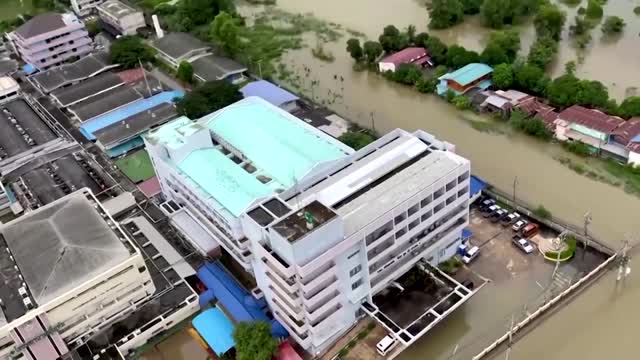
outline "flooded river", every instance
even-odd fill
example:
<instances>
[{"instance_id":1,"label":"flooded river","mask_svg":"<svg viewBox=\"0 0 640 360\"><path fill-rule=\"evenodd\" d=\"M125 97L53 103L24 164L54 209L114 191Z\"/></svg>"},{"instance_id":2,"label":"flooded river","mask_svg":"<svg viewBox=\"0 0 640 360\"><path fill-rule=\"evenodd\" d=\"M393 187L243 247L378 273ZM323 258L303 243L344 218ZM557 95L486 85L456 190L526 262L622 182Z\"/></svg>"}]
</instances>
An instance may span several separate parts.
<instances>
[{"instance_id":1,"label":"flooded river","mask_svg":"<svg viewBox=\"0 0 640 360\"><path fill-rule=\"evenodd\" d=\"M432 96L423 95L366 72L353 72L351 60L345 52L345 39L338 43L325 45L325 50L331 51L336 59L331 63L322 62L311 56L309 49L290 52L282 59L288 69L304 78L304 67L311 69L310 76L297 85L306 89L305 94L328 102L330 107L351 120L383 132L399 127L409 130L423 129L456 144L458 152L472 161L473 172L500 188L511 191L514 177L518 177L517 196L533 204L542 204L556 216L579 225L584 213L590 210L593 220L589 230L617 249L625 235L634 235L640 223L640 200L624 193L621 189L588 179L573 172L552 158L563 150L519 135L488 134L474 130L451 106ZM520 360L547 360L638 359L633 334L640 329L635 314L640 294L640 277L634 273L623 289L617 288L610 274L567 307L546 321L515 346L510 358ZM616 39L603 39L599 28L593 30L592 46L583 53L577 53L565 35L553 72L560 73L566 61L581 59L577 72L579 76L601 81L609 86L611 94L619 99L640 82L640 18L632 13L635 0L610 0L605 7L605 15L616 15L624 18L627 24L624 35ZM386 24L394 24L400 29L414 23L420 31L426 30L428 15L420 0L384 0L278 0L278 7L291 12L311 12L317 17L363 32L374 40ZM469 324L490 315L491 306L501 306L502 300L487 294L471 301L401 356L400 360L447 359L458 341L471 344L486 340L467 336L471 331ZM452 29L438 31L437 35L450 44L456 43L478 50L482 48L490 31L481 27L476 17ZM528 48L535 35L531 23L521 26L523 48ZM569 10L567 27L572 21L577 7Z\"/></svg>"}]
</instances>

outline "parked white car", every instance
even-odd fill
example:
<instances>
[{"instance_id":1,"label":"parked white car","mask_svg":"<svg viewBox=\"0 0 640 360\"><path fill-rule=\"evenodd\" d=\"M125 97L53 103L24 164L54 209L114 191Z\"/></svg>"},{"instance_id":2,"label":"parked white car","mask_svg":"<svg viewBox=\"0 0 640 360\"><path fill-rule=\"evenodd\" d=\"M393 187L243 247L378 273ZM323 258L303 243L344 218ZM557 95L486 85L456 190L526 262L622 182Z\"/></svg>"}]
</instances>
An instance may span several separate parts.
<instances>
[{"instance_id":1,"label":"parked white car","mask_svg":"<svg viewBox=\"0 0 640 360\"><path fill-rule=\"evenodd\" d=\"M384 357L385 356L397 345L397 341L394 337L390 335L386 335L381 341L377 343L376 348L377 352L382 356Z\"/></svg>"},{"instance_id":2,"label":"parked white car","mask_svg":"<svg viewBox=\"0 0 640 360\"><path fill-rule=\"evenodd\" d=\"M517 232L518 232L528 224L528 222L527 221L522 219L523 220L518 220L512 227L513 230Z\"/></svg>"},{"instance_id":3,"label":"parked white car","mask_svg":"<svg viewBox=\"0 0 640 360\"><path fill-rule=\"evenodd\" d=\"M522 238L518 236L514 236L511 241L519 248L523 251L528 254L533 253L534 249L533 245L526 239Z\"/></svg>"}]
</instances>

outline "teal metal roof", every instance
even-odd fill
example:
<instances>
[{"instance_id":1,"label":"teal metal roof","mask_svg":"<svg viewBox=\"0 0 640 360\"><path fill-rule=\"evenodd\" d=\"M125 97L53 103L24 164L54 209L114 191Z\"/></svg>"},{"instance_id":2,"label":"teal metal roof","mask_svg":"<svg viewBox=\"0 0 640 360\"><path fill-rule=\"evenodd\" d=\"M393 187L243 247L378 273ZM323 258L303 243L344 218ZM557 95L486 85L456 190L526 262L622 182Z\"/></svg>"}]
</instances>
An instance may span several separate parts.
<instances>
[{"instance_id":1,"label":"teal metal roof","mask_svg":"<svg viewBox=\"0 0 640 360\"><path fill-rule=\"evenodd\" d=\"M335 139L306 124L298 118L258 97L248 97L202 119L212 131L242 153L262 172L286 187L290 187L319 163L340 158L346 155L350 149Z\"/></svg>"},{"instance_id":2,"label":"teal metal roof","mask_svg":"<svg viewBox=\"0 0 640 360\"><path fill-rule=\"evenodd\" d=\"M172 149L177 149L186 143L185 138L204 128L201 125L184 116L182 116L158 128L151 131L146 135L146 139L153 144L163 144Z\"/></svg>"},{"instance_id":3,"label":"teal metal roof","mask_svg":"<svg viewBox=\"0 0 640 360\"><path fill-rule=\"evenodd\" d=\"M480 78L484 76L493 72L493 69L489 66L485 64L479 63L471 63L453 72L445 74L438 79L443 80L452 80L463 86L467 85Z\"/></svg>"},{"instance_id":4,"label":"teal metal roof","mask_svg":"<svg viewBox=\"0 0 640 360\"><path fill-rule=\"evenodd\" d=\"M270 195L273 191L266 185L262 183L218 150L213 148L209 148L194 151L178 164L178 168L236 217L240 215L255 199Z\"/></svg>"}]
</instances>

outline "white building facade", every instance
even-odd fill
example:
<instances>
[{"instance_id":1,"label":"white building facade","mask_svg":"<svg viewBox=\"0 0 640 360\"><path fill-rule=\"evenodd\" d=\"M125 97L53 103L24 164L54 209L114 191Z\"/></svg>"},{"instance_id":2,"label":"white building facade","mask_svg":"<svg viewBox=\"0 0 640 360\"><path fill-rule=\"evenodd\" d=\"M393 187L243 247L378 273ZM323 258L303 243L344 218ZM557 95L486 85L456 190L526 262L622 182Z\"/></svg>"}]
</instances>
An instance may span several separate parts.
<instances>
[{"instance_id":1,"label":"white building facade","mask_svg":"<svg viewBox=\"0 0 640 360\"><path fill-rule=\"evenodd\" d=\"M293 186L256 197L231 221L219 221L229 209L211 195L204 195L193 183L194 177L172 168L171 163L178 163L205 142L212 142L211 135L197 123L185 123L179 126L180 140L160 141L161 133L145 140L165 197L176 213L185 213L253 274L274 315L302 347L314 354L324 351L347 331L363 312L360 306L414 266L420 259L436 265L454 255L461 240L462 229L468 224L470 168L470 162L454 153L454 146L421 131L411 133L401 130L394 130L364 148L324 163L297 180ZM211 176L221 169L211 169ZM220 144L222 139L216 137L215 142Z\"/></svg>"},{"instance_id":2,"label":"white building facade","mask_svg":"<svg viewBox=\"0 0 640 360\"><path fill-rule=\"evenodd\" d=\"M83 16L91 14L97 6L101 4L105 0L70 0L73 11L79 16Z\"/></svg>"},{"instance_id":3,"label":"white building facade","mask_svg":"<svg viewBox=\"0 0 640 360\"><path fill-rule=\"evenodd\" d=\"M71 350L83 344L95 334L108 327L134 310L155 292L155 288L142 256L89 190L83 189L1 226L2 243L7 249L1 260L4 269L11 263L15 264L14 273L7 273L8 279L0 294L3 304L0 320L0 359L50 359L61 358ZM39 253L37 243L51 245L47 253ZM75 220L82 221L87 230L78 231ZM27 226L32 235L23 236ZM17 245L18 237L23 244ZM9 295L15 291L19 296Z\"/></svg>"},{"instance_id":4,"label":"white building facade","mask_svg":"<svg viewBox=\"0 0 640 360\"><path fill-rule=\"evenodd\" d=\"M97 13L101 20L119 31L121 35L135 35L137 34L136 30L146 26L143 12L132 7L117 0L107 0L96 7Z\"/></svg>"}]
</instances>

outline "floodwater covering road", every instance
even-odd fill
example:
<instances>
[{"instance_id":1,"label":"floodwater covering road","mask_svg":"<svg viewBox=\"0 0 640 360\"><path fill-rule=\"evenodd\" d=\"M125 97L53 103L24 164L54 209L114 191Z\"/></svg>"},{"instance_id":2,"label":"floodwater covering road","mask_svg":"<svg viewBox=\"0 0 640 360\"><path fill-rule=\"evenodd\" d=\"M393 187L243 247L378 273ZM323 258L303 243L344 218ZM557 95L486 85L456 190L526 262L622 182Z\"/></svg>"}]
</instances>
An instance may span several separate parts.
<instances>
[{"instance_id":1,"label":"floodwater covering road","mask_svg":"<svg viewBox=\"0 0 640 360\"><path fill-rule=\"evenodd\" d=\"M456 144L458 153L472 160L472 171L503 190L511 191L514 177L518 176L517 197L533 204L542 204L556 216L575 224L581 224L583 216L588 210L594 218L589 230L612 247L619 248L622 240L637 229L640 222L640 200L617 188L580 176L553 159L564 150L515 134L504 135L484 133L473 129L453 107L434 97L423 95L367 72L353 72L351 60L345 50L346 38L337 43L323 46L335 56L335 62L323 62L313 57L308 49L291 51L282 59L288 69L299 75L303 83L291 84L317 100L326 100L330 107L351 120L383 132L399 127L409 130L423 129ZM624 286L616 285L613 273L609 274L570 305L546 321L515 346L510 358L519 360L558 359L601 359L606 358L629 359L636 358L637 349L631 336L621 334L632 334L640 328L633 316L640 293L640 279L633 274ZM628 25L623 35L616 39L602 39L600 29L594 29L592 47L584 52L577 72L578 76L601 81L609 87L611 94L619 99L640 83L640 48L639 43L640 19L631 12L636 3L626 0L607 2L604 16L615 15L622 17ZM312 13L317 17L365 33L368 38L375 40L385 25L394 24L400 29L414 23L419 32L427 29L428 15L421 2L413 0L358 0L342 1L278 0L278 7L293 13ZM470 302L402 355L399 360L447 359L458 341L473 329L467 324L480 314L490 312L491 306L501 306L503 300ZM472 18L456 28L438 31L437 35L450 44L457 43L480 51L490 31L480 26L479 19ZM565 33L553 73L562 73L564 63L579 57ZM535 37L531 24L522 26L521 32L523 48L527 49ZM577 8L565 8L568 13L567 29ZM475 339L465 339L465 343L473 343ZM509 329L505 320L504 331Z\"/></svg>"}]
</instances>

